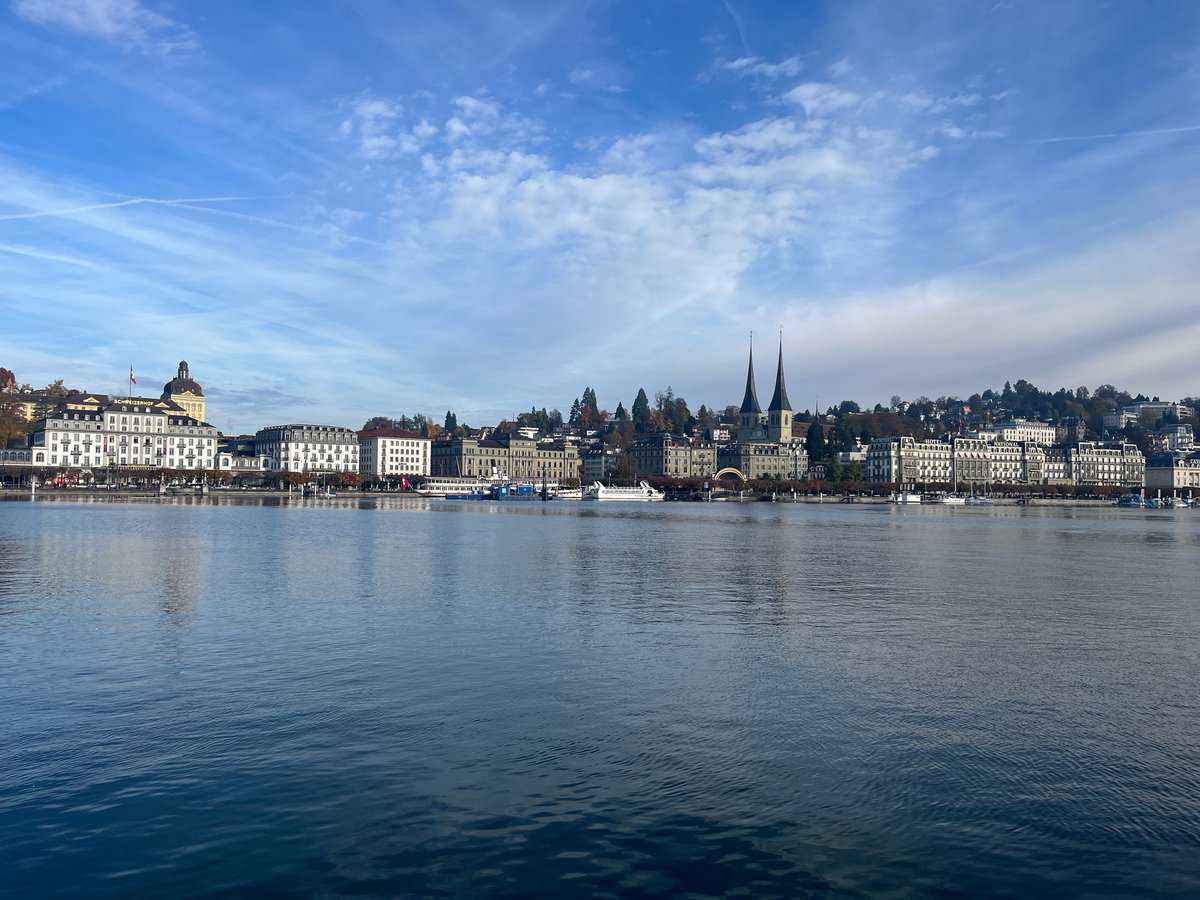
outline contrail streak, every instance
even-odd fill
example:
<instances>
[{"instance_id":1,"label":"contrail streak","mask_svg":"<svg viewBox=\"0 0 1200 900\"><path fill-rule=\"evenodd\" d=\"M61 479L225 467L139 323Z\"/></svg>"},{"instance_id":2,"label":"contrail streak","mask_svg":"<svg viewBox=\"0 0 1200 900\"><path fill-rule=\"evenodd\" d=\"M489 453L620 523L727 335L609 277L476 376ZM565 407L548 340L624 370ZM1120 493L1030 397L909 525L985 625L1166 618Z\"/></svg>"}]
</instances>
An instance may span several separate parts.
<instances>
[{"instance_id":1,"label":"contrail streak","mask_svg":"<svg viewBox=\"0 0 1200 900\"><path fill-rule=\"evenodd\" d=\"M722 0L724 6L728 14L733 21L739 37L743 50L747 57L752 56L746 37L741 17L737 14L728 0Z\"/></svg>"},{"instance_id":2,"label":"contrail streak","mask_svg":"<svg viewBox=\"0 0 1200 900\"><path fill-rule=\"evenodd\" d=\"M1200 125L1159 129L1074 136L1067 136L1037 139L1032 142L1041 144L1123 138L1127 137L1150 136L1200 131Z\"/></svg>"},{"instance_id":3,"label":"contrail streak","mask_svg":"<svg viewBox=\"0 0 1200 900\"><path fill-rule=\"evenodd\" d=\"M256 199L249 197L211 197L209 198L159 199L151 198L135 198L109 203L95 204L55 210L43 210L26 213L6 214L0 215L0 221L24 220L48 217L65 217L88 212L137 205L179 205L201 203L211 203L241 201Z\"/></svg>"}]
</instances>

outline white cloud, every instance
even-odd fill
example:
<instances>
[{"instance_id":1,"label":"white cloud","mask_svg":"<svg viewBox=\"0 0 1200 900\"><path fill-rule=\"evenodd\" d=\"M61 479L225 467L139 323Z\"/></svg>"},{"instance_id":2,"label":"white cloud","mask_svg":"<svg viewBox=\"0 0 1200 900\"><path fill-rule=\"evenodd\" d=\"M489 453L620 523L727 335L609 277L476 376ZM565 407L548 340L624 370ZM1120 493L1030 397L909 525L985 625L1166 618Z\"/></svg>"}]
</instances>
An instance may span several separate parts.
<instances>
[{"instance_id":1,"label":"white cloud","mask_svg":"<svg viewBox=\"0 0 1200 900\"><path fill-rule=\"evenodd\" d=\"M449 119L445 122L444 130L447 142L454 143L471 135L471 129L461 118L454 116Z\"/></svg>"},{"instance_id":2,"label":"white cloud","mask_svg":"<svg viewBox=\"0 0 1200 900\"><path fill-rule=\"evenodd\" d=\"M491 120L497 119L499 115L499 106L495 101L468 96L461 96L454 99L453 104L464 118L470 120L474 119Z\"/></svg>"},{"instance_id":3,"label":"white cloud","mask_svg":"<svg viewBox=\"0 0 1200 900\"><path fill-rule=\"evenodd\" d=\"M732 60L721 61L717 64L719 68L732 73L740 77L756 77L766 79L772 79L797 76L803 70L803 64L800 58L796 56L790 57L777 63L771 63L759 57L747 56Z\"/></svg>"},{"instance_id":4,"label":"white cloud","mask_svg":"<svg viewBox=\"0 0 1200 900\"><path fill-rule=\"evenodd\" d=\"M570 73L569 78L570 82L574 84L581 84L590 81L594 76L594 71L588 68L579 67L575 69Z\"/></svg>"},{"instance_id":5,"label":"white cloud","mask_svg":"<svg viewBox=\"0 0 1200 900\"><path fill-rule=\"evenodd\" d=\"M359 156L371 160L385 160L404 154L416 154L433 137L438 133L438 129L423 118L407 130L398 125L404 111L400 105L387 98L366 96L356 99L352 104L349 117L342 121L338 129L339 138L357 138Z\"/></svg>"},{"instance_id":6,"label":"white cloud","mask_svg":"<svg viewBox=\"0 0 1200 900\"><path fill-rule=\"evenodd\" d=\"M862 100L859 94L830 83L807 82L793 88L784 94L784 99L802 107L811 119L857 106Z\"/></svg>"},{"instance_id":7,"label":"white cloud","mask_svg":"<svg viewBox=\"0 0 1200 900\"><path fill-rule=\"evenodd\" d=\"M137 0L14 0L13 9L17 14L40 25L64 27L81 34L154 47L163 52L190 49L195 46L195 39L190 32L167 17L144 6Z\"/></svg>"}]
</instances>

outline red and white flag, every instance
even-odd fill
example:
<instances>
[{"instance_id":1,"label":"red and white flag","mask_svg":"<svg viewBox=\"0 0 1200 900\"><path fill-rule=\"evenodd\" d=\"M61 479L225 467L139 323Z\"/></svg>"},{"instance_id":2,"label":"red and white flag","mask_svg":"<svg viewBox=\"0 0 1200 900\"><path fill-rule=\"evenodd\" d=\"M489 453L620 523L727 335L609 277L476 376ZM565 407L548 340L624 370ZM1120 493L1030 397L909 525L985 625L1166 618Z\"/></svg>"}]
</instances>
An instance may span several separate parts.
<instances>
[{"instance_id":1,"label":"red and white flag","mask_svg":"<svg viewBox=\"0 0 1200 900\"><path fill-rule=\"evenodd\" d=\"M133 368L131 366L129 374L129 379L131 384L135 384L137 383Z\"/></svg>"}]
</instances>

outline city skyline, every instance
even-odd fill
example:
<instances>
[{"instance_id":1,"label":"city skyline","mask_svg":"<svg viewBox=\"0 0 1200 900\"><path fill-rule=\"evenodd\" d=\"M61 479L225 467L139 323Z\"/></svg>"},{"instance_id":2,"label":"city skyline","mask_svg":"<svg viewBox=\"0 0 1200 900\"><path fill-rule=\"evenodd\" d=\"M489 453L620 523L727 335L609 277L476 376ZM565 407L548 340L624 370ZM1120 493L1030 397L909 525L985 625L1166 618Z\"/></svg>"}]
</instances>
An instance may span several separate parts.
<instances>
[{"instance_id":1,"label":"city skyline","mask_svg":"<svg viewBox=\"0 0 1200 900\"><path fill-rule=\"evenodd\" d=\"M887 403L888 395L963 394L1019 376L1051 388L1107 381L1170 397L1198 392L1192 288L1200 267L1188 238L1194 231L1197 54L1180 36L1195 32L1200 10L998 4L990 10L850 5L824 11L781 4L573 5L387 7L227 9L121 0L16 0L0 10L0 43L10 64L0 76L0 303L12 343L4 363L35 386L58 378L109 393L130 363L157 387L187 357L227 432L271 421L335 421L357 426L371 415L454 410L473 425L542 405L566 410L585 384L597 386L602 408L669 385L696 405L737 403L747 331L784 326L788 377L800 409L821 398Z\"/></svg>"}]
</instances>

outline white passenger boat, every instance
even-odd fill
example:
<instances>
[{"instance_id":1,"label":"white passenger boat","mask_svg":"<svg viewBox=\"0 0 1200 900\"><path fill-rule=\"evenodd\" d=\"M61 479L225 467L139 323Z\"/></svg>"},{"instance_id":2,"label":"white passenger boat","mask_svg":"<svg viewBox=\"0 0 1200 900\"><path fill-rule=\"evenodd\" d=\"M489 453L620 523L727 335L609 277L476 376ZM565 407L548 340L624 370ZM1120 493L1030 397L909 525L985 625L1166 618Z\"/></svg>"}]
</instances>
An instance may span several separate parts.
<instances>
[{"instance_id":1,"label":"white passenger boat","mask_svg":"<svg viewBox=\"0 0 1200 900\"><path fill-rule=\"evenodd\" d=\"M921 494L909 492L897 492L890 496L890 502L894 504L921 504Z\"/></svg>"},{"instance_id":2,"label":"white passenger boat","mask_svg":"<svg viewBox=\"0 0 1200 900\"><path fill-rule=\"evenodd\" d=\"M416 493L422 496L443 498L461 496L486 494L490 487L489 483L478 479L470 478L440 477L427 479L416 488Z\"/></svg>"},{"instance_id":3,"label":"white passenger boat","mask_svg":"<svg viewBox=\"0 0 1200 900\"><path fill-rule=\"evenodd\" d=\"M570 500L582 500L584 497L584 490L581 488L559 489L552 494L553 499Z\"/></svg>"},{"instance_id":4,"label":"white passenger boat","mask_svg":"<svg viewBox=\"0 0 1200 900\"><path fill-rule=\"evenodd\" d=\"M959 495L951 494L946 494L941 497L939 502L944 505L966 505L967 499Z\"/></svg>"},{"instance_id":5,"label":"white passenger boat","mask_svg":"<svg viewBox=\"0 0 1200 900\"><path fill-rule=\"evenodd\" d=\"M584 494L584 499L592 500L617 501L663 501L665 496L663 492L654 490L647 482L643 481L637 486L606 486L596 481Z\"/></svg>"}]
</instances>

